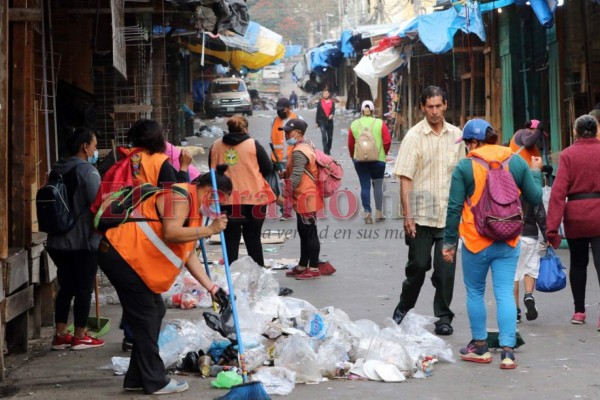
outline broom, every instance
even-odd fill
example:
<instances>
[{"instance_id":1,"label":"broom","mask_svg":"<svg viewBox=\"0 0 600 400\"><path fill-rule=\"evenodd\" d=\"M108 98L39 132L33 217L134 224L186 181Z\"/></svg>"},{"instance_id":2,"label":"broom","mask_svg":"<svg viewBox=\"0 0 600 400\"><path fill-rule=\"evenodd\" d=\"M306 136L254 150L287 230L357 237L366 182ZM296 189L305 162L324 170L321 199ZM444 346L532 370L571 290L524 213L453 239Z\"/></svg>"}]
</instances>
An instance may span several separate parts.
<instances>
[{"instance_id":1,"label":"broom","mask_svg":"<svg viewBox=\"0 0 600 400\"><path fill-rule=\"evenodd\" d=\"M262 385L259 381L249 382L248 374L245 359L243 343L239 325L233 285L231 276L226 248L224 232L221 230L220 235L226 275L231 305L238 348L239 364L242 371L243 384L232 387L230 391L225 395L217 398L214 400L271 400ZM221 214L218 193L215 170L211 168L210 171L215 203L215 210L217 215Z\"/></svg>"},{"instance_id":2,"label":"broom","mask_svg":"<svg viewBox=\"0 0 600 400\"><path fill-rule=\"evenodd\" d=\"M206 275L207 273L208 278L212 280L208 263L208 259L206 250L203 238L199 239L203 261L205 269ZM217 303L214 301L212 301L212 307L215 312L217 311ZM203 226L207 226L209 222L209 218L206 218L205 225Z\"/></svg>"}]
</instances>

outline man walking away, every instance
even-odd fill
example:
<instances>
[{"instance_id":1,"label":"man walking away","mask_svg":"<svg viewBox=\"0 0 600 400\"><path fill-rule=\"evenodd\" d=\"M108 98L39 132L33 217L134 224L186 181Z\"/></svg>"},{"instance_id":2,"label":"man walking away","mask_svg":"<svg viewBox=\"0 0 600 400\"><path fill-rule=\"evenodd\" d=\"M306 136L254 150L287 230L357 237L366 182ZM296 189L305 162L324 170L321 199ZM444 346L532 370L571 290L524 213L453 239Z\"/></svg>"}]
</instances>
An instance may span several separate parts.
<instances>
[{"instance_id":1,"label":"man walking away","mask_svg":"<svg viewBox=\"0 0 600 400\"><path fill-rule=\"evenodd\" d=\"M454 168L465 155L464 143L457 143L461 136L461 130L445 121L444 113L447 108L447 100L445 92L440 87L430 86L423 91L420 101L420 106L425 118L410 129L401 144L395 167L395 175L400 176L401 186L400 193L404 219L405 242L409 247L408 261L405 268L406 278L403 283L399 302L392 316L396 323L400 324L408 311L414 307L425 279L426 273L432 266L432 247L434 252L432 282L436 290L434 298L434 314L437 318L435 333L439 335L450 335L454 332L451 325L454 315L450 308L454 287L455 261L445 262L442 256L442 249L451 175Z\"/></svg>"},{"instance_id":2,"label":"man walking away","mask_svg":"<svg viewBox=\"0 0 600 400\"><path fill-rule=\"evenodd\" d=\"M330 155L332 144L334 124L333 120L335 112L335 103L330 98L330 93L328 89L324 89L322 93L322 97L317 105L316 120L316 124L320 129L322 134L323 152L328 155Z\"/></svg>"}]
</instances>

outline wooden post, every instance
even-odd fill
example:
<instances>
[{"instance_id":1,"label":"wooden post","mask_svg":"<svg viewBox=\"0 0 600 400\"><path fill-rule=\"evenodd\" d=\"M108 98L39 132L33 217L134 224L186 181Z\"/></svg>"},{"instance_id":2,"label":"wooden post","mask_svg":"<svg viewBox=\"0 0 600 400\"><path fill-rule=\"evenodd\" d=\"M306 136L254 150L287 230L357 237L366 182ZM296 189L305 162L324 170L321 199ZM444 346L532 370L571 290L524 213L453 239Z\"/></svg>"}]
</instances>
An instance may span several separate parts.
<instances>
[{"instance_id":1,"label":"wooden post","mask_svg":"<svg viewBox=\"0 0 600 400\"><path fill-rule=\"evenodd\" d=\"M8 45L9 41L8 32L8 2L0 1L0 258L5 259L8 255L8 245L9 229L8 216L9 180L9 153L8 148L9 144L8 113Z\"/></svg>"},{"instance_id":2,"label":"wooden post","mask_svg":"<svg viewBox=\"0 0 600 400\"><path fill-rule=\"evenodd\" d=\"M27 247L31 242L31 202L32 196L31 191L32 177L35 166L35 156L36 152L33 148L33 129L32 125L34 108L32 102L34 97L33 82L33 47L34 33L30 26L31 22L17 22L12 22L10 26L13 50L12 69L12 133L11 163L10 167L12 175L11 222L11 247ZM27 8L27 0L15 0L13 6L19 8Z\"/></svg>"}]
</instances>

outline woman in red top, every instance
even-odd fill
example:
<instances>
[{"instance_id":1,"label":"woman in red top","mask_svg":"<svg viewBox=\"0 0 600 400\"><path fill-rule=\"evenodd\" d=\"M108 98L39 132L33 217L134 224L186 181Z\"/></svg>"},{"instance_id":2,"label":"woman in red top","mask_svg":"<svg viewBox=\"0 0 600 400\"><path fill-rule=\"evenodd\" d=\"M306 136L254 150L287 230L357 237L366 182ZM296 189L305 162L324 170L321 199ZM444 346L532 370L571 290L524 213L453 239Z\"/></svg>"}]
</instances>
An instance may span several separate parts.
<instances>
[{"instance_id":1,"label":"woman in red top","mask_svg":"<svg viewBox=\"0 0 600 400\"><path fill-rule=\"evenodd\" d=\"M552 187L547 218L547 238L550 245L555 248L559 248L562 238L558 231L562 219L564 226L564 234L567 239L570 253L570 268L569 277L574 303L574 313L571 320L572 324L582 324L585 320L585 295L590 244L596 270L600 279L600 214L590 211L598 208L600 201L600 142L596 137L598 130L598 126L594 116L584 115L576 119L574 131L576 139L575 143L563 151L560 157L556 179ZM597 329L600 330L600 321Z\"/></svg>"},{"instance_id":2,"label":"woman in red top","mask_svg":"<svg viewBox=\"0 0 600 400\"><path fill-rule=\"evenodd\" d=\"M324 89L322 93L322 98L317 105L316 120L317 126L321 129L323 146L323 152L328 155L330 154L332 145L333 131L334 128L333 119L335 112L335 103L330 98L330 93L328 89Z\"/></svg>"}]
</instances>

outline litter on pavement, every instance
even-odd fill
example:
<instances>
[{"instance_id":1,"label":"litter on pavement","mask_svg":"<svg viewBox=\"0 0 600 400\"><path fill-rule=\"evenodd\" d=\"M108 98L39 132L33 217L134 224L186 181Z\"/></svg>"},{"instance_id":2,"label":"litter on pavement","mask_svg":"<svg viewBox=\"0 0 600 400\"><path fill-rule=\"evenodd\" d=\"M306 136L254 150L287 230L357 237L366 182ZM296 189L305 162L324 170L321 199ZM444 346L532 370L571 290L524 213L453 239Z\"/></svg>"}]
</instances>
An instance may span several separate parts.
<instances>
[{"instance_id":1,"label":"litter on pavement","mask_svg":"<svg viewBox=\"0 0 600 400\"><path fill-rule=\"evenodd\" d=\"M345 312L332 306L318 309L303 299L279 296L280 288L273 272L257 265L249 256L233 262L231 269L241 333L244 340L246 366L256 380L260 380L268 394L289 394L299 383L316 383L330 379L366 379L390 383L403 381L410 378L424 378L432 374L434 364L439 360L455 362L449 343L426 330L436 319L409 312L399 327L390 317L381 325L366 319L352 321ZM238 356L234 333L226 338L208 326L205 320L178 319L167 322L159 337L160 355L168 369L184 369L189 362L184 362L189 352L195 352L203 358L207 375L221 374L230 368L238 368ZM204 290L195 282L190 282L188 274L181 274L166 297L181 292L182 306L187 296ZM225 313L212 315L211 325L215 325L224 333L233 332L231 318ZM216 284L224 285L225 277L221 267L212 267L211 275ZM211 307L210 296L203 293L193 305L207 308ZM123 368L124 360L113 360L115 373ZM195 366L190 373L199 370Z\"/></svg>"}]
</instances>

